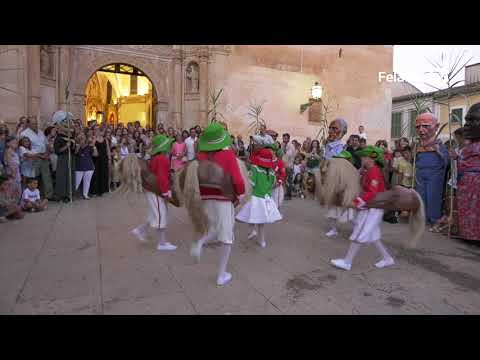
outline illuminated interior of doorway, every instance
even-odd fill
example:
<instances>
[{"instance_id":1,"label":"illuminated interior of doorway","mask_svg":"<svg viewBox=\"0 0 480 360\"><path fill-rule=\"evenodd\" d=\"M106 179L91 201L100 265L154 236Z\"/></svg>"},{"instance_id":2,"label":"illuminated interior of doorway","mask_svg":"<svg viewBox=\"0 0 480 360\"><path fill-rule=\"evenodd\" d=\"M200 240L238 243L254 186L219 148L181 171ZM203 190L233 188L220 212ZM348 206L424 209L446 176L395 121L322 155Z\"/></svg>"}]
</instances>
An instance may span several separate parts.
<instances>
[{"instance_id":1,"label":"illuminated interior of doorway","mask_svg":"<svg viewBox=\"0 0 480 360\"><path fill-rule=\"evenodd\" d=\"M124 64L111 64L103 67L95 72L93 76L89 79L86 90L85 116L86 122L95 121L99 124L104 123L110 124L116 126L120 123L126 124L130 122L140 121L143 127L153 127L155 123L153 108L154 98L154 92L153 85L145 74L140 70L132 66Z\"/></svg>"}]
</instances>

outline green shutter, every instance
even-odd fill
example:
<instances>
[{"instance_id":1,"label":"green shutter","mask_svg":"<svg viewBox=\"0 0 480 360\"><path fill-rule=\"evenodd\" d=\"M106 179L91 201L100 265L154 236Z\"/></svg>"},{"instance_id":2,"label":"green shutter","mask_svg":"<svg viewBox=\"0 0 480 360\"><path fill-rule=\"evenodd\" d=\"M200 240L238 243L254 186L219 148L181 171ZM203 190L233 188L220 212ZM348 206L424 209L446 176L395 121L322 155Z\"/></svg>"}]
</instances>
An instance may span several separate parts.
<instances>
[{"instance_id":1,"label":"green shutter","mask_svg":"<svg viewBox=\"0 0 480 360\"><path fill-rule=\"evenodd\" d=\"M451 111L452 115L452 123L457 123L462 124L463 122L463 109L461 108L456 108Z\"/></svg>"},{"instance_id":2,"label":"green shutter","mask_svg":"<svg viewBox=\"0 0 480 360\"><path fill-rule=\"evenodd\" d=\"M416 129L415 122L417 115L417 111L415 110L411 110L410 113L409 126L410 124L409 132L410 130L409 134L404 135L407 137L411 137L415 135L416 133Z\"/></svg>"},{"instance_id":3,"label":"green shutter","mask_svg":"<svg viewBox=\"0 0 480 360\"><path fill-rule=\"evenodd\" d=\"M391 130L391 137L393 138L397 138L401 137L401 133L402 131L401 127L402 113L400 112L395 112L397 113L392 113Z\"/></svg>"}]
</instances>

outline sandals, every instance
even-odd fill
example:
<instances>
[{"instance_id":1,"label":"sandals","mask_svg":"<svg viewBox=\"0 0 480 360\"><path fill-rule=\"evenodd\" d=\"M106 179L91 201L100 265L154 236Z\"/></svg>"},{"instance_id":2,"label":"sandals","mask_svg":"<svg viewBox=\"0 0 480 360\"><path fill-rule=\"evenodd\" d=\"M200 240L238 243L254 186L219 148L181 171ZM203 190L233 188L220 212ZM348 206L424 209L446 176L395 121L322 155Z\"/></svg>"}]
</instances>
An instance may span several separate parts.
<instances>
[{"instance_id":1,"label":"sandals","mask_svg":"<svg viewBox=\"0 0 480 360\"><path fill-rule=\"evenodd\" d=\"M429 232L437 233L441 233L445 230L448 229L448 224L440 225L436 224L429 228Z\"/></svg>"}]
</instances>

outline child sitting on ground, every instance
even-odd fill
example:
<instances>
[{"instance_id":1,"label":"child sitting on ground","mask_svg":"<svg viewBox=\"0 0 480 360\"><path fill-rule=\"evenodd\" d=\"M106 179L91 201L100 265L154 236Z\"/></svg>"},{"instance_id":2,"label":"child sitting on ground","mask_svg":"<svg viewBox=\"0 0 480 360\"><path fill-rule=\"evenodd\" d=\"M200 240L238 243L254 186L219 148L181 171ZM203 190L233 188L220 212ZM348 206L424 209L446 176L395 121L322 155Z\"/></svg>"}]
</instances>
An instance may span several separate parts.
<instances>
[{"instance_id":1,"label":"child sitting on ground","mask_svg":"<svg viewBox=\"0 0 480 360\"><path fill-rule=\"evenodd\" d=\"M7 218L12 219L21 219L24 215L22 211L20 206L17 206L16 199L12 197L10 189L12 185L10 183L11 179L5 176L0 176L0 222L5 222Z\"/></svg>"},{"instance_id":2,"label":"child sitting on ground","mask_svg":"<svg viewBox=\"0 0 480 360\"><path fill-rule=\"evenodd\" d=\"M38 188L38 181L33 178L27 178L26 183L26 187L22 195L22 209L25 211L29 211L33 212L46 210L48 201L49 200L45 199L42 200L40 196L40 192Z\"/></svg>"}]
</instances>

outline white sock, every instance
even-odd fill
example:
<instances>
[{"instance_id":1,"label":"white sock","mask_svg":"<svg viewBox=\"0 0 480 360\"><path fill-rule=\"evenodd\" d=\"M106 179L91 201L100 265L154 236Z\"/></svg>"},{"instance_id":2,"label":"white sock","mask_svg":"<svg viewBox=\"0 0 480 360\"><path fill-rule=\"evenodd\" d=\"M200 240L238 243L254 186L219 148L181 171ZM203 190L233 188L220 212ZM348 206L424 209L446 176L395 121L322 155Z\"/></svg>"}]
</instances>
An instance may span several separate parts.
<instances>
[{"instance_id":1,"label":"white sock","mask_svg":"<svg viewBox=\"0 0 480 360\"><path fill-rule=\"evenodd\" d=\"M394 265L394 261L392 257L387 251L385 247L382 242L379 240L374 242L375 246L382 256L382 260L381 260L374 265L378 268L383 268L389 266Z\"/></svg>"},{"instance_id":2,"label":"white sock","mask_svg":"<svg viewBox=\"0 0 480 360\"><path fill-rule=\"evenodd\" d=\"M264 224L258 224L258 225L259 243L262 248L264 248L266 247L265 232L265 228Z\"/></svg>"},{"instance_id":3,"label":"white sock","mask_svg":"<svg viewBox=\"0 0 480 360\"><path fill-rule=\"evenodd\" d=\"M350 246L344 259L345 262L349 264L352 264L353 260L357 254L360 249L362 245L362 244L354 242L352 242Z\"/></svg>"},{"instance_id":4,"label":"white sock","mask_svg":"<svg viewBox=\"0 0 480 360\"><path fill-rule=\"evenodd\" d=\"M247 238L248 238L248 240L252 239L253 238L257 235L257 225L255 224L250 224L249 227L250 227L250 231Z\"/></svg>"},{"instance_id":5,"label":"white sock","mask_svg":"<svg viewBox=\"0 0 480 360\"><path fill-rule=\"evenodd\" d=\"M218 285L223 285L228 282L231 278L231 274L226 271L230 255L231 249L231 245L229 244L223 244L220 249L220 258L217 282Z\"/></svg>"},{"instance_id":6,"label":"white sock","mask_svg":"<svg viewBox=\"0 0 480 360\"><path fill-rule=\"evenodd\" d=\"M159 242L158 245L165 245L167 244L166 237L166 230L165 228L163 229L157 229L158 233L158 238Z\"/></svg>"}]
</instances>

